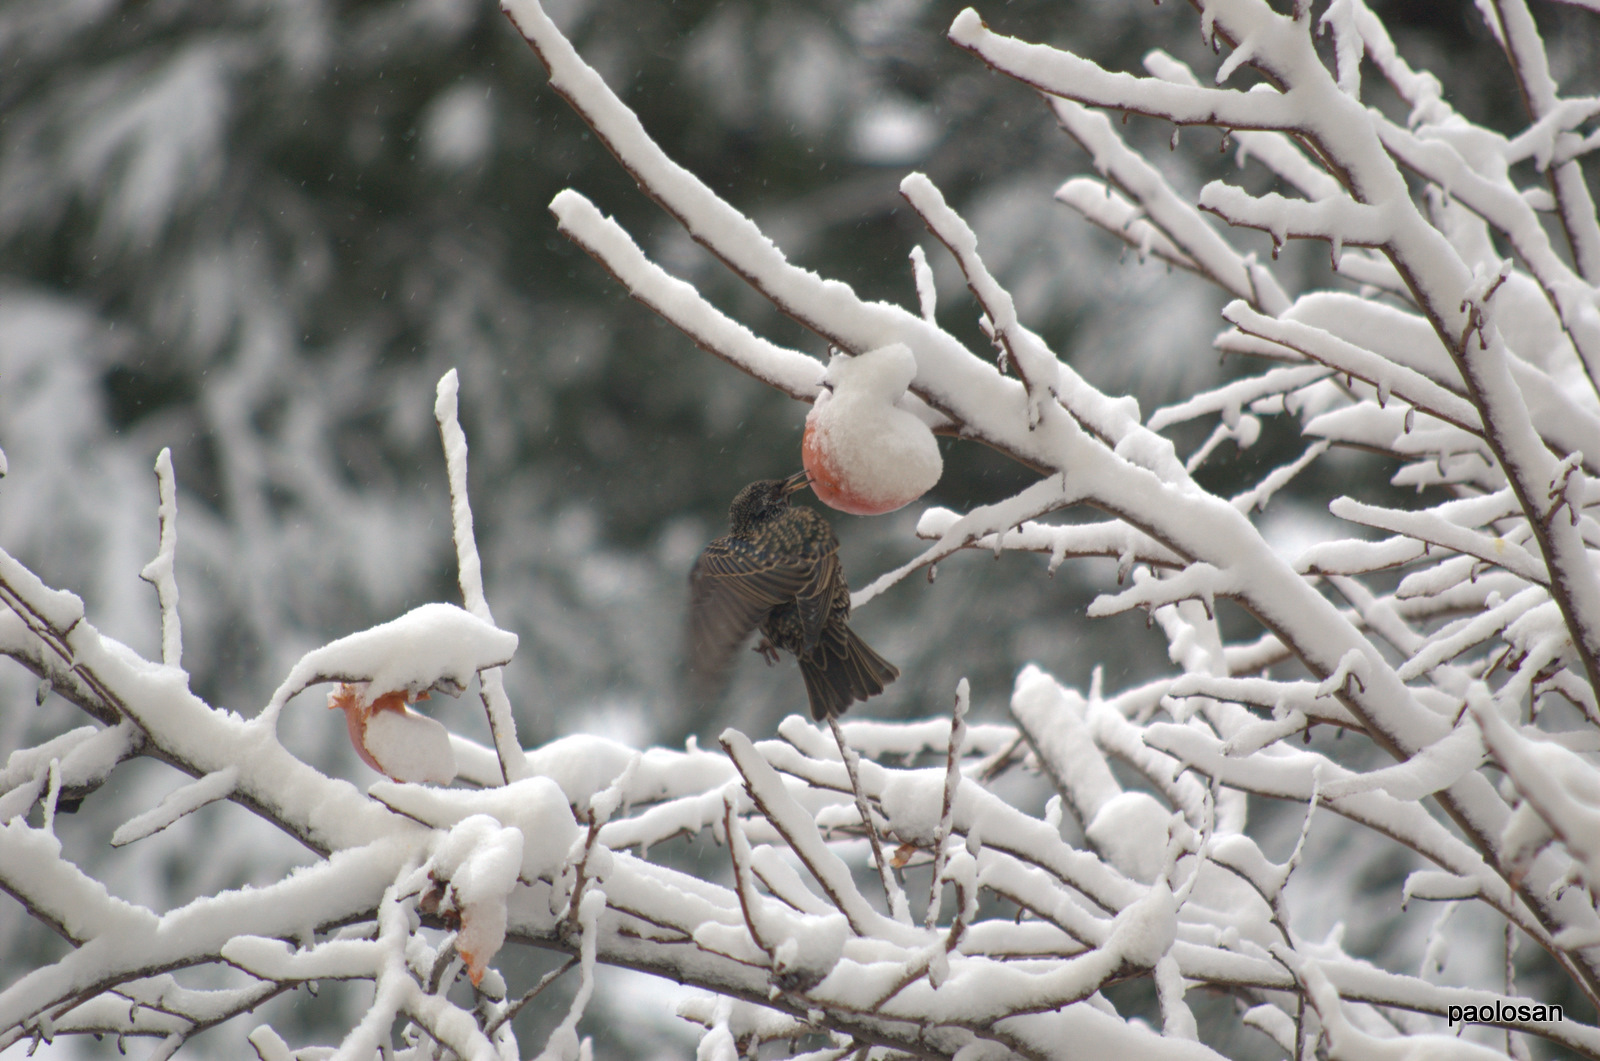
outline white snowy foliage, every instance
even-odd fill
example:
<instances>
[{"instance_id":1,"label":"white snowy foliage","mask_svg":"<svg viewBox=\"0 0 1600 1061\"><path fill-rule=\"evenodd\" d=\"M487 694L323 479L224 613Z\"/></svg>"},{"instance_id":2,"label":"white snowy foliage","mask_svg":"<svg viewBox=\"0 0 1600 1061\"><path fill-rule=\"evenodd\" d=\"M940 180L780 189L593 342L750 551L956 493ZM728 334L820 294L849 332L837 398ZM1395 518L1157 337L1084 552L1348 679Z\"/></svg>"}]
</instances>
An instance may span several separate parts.
<instances>
[{"instance_id":1,"label":"white snowy foliage","mask_svg":"<svg viewBox=\"0 0 1600 1061\"><path fill-rule=\"evenodd\" d=\"M1172 673L1120 691L1073 688L1034 666L1017 675L1007 723L967 724L965 682L952 719L893 724L853 716L830 737L797 718L766 740L727 730L717 751L630 748L593 737L522 750L501 673L517 643L490 615L473 533L453 373L438 390L464 608L435 604L307 653L250 719L195 696L182 669L170 461L160 473L159 662L98 631L80 600L0 552L0 648L94 722L13 753L0 770L0 887L71 946L0 990L0 1046L81 1034L156 1038L164 1058L195 1034L318 979L370 980L374 990L333 1057L589 1058L582 1029L599 962L644 970L708 991L678 1012L704 1029L700 1057L750 1056L761 1043L807 1042L810 1056L1210 1058L1223 1036L1185 1000L1196 987L1234 1000L1239 1033L1297 1057L1525 1057L1530 1036L1564 1056L1600 1057L1600 1029L1587 1009L1544 1020L1510 976L1460 984L1433 975L1464 918L1437 921L1420 974L1348 954L1340 930L1312 939L1295 889L1377 923L1351 874L1315 878L1307 841L1332 823L1411 869L1385 903L1462 902L1542 953L1565 998L1600 1003L1600 766L1600 523L1600 227L1584 172L1596 101L1561 98L1524 0L1480 3L1527 97L1529 126L1512 138L1470 123L1404 58L1364 0L1276 11L1262 0L1198 0L1198 31L1223 54L1208 73L1152 53L1146 76L1106 71L1089 58L995 34L969 9L949 34L981 62L1039 91L1100 176L1068 179L1055 198L1137 249L1215 284L1230 297L1216 347L1247 360L1238 379L1151 412L1095 388L1019 319L1017 304L980 258L974 233L925 176L907 177L902 191L969 280L993 351L972 351L937 322L929 265L915 254L916 308L862 300L846 285L794 266L750 220L669 159L533 0L503 2L561 93L634 178L693 238L785 313L851 356L893 347L910 384L897 409L937 432L989 445L1039 474L1013 497L963 513L928 509L917 524L924 551L856 594L859 607L908 574L968 549L1116 559L1121 587L1092 603L1091 617L1143 608L1168 644ZM104 839L130 845L224 799L250 810L315 855L277 881L210 891L167 911L122 898L77 865L55 831L57 811L144 755L193 777ZM293 694L322 681L366 682L368 695L461 692L478 674L494 747L449 735L460 778L450 787L378 781L364 792L299 760L277 738ZM727 362L804 401L825 375L816 359L758 337L652 262L619 225L569 189L551 204L559 225L644 303ZM1283 558L1261 530L1268 502L1342 445L1388 453L1416 503L1326 498L1351 533ZM1262 193L1217 180L1189 201L1128 143L1105 112L1219 127L1279 183ZM513 945L567 952L580 980L573 1004L543 1046L518 1044L510 1019L539 989L513 999L496 959ZM156 105L104 109L73 180L93 179L142 122L187 120L186 102L216 77L204 52L152 73ZM1251 447L1274 417L1306 439L1246 491L1221 497L1194 477L1224 440ZM438 164L463 165L492 133L489 114L467 95L436 113L428 147ZM650 856L674 838L704 834L727 849L727 876L703 880ZM1287 239L1323 240L1336 275L1305 291L1274 253ZM191 144L173 158L127 157L161 197L217 129L189 120ZM1280 862L1250 795L1301 805L1299 839ZM1040 771L1058 793L1040 817L1018 806L996 780L1019 768ZM1160 1015L1122 1013L1105 991L1138 977L1153 983ZM1493 1026L1456 1039L1446 1016L1459 1007L1494 1008ZM262 1024L249 1037L263 1059L298 1056L279 1031ZM1410 111L1398 120L1360 97L1381 80ZM176 972L229 967L227 987L184 987ZM1259 628L1226 635L1217 602L1240 604ZM128 202L105 239L137 239L137 203ZM1101 522L1049 522L1051 513L1087 504ZM1274 255L1262 261L1243 228L1268 233Z\"/></svg>"}]
</instances>

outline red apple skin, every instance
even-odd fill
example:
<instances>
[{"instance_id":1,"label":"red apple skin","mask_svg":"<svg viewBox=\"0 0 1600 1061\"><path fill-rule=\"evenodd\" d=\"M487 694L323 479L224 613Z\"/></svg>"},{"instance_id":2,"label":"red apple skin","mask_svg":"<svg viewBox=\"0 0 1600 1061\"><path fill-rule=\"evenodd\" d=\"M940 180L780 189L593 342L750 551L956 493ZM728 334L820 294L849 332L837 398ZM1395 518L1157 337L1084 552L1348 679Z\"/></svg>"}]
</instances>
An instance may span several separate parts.
<instances>
[{"instance_id":1,"label":"red apple skin","mask_svg":"<svg viewBox=\"0 0 1600 1061\"><path fill-rule=\"evenodd\" d=\"M867 498L853 491L849 483L843 479L835 463L820 443L821 433L816 430L814 415L808 416L802 441L802 454L803 464L810 478L812 490L823 503L836 510L856 515L880 515L896 510L911 502L915 497L896 499Z\"/></svg>"}]
</instances>

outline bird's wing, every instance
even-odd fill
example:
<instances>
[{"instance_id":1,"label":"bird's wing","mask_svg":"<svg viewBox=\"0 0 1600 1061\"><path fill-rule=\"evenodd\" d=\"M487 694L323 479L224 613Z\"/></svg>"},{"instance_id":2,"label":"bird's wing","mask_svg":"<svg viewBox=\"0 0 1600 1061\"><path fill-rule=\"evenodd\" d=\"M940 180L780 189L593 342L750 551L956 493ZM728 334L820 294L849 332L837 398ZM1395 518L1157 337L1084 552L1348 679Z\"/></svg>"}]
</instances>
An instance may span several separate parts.
<instances>
[{"instance_id":1,"label":"bird's wing","mask_svg":"<svg viewBox=\"0 0 1600 1061\"><path fill-rule=\"evenodd\" d=\"M810 580L810 564L791 559L785 562L740 539L725 537L713 541L700 556L690 574L690 598L688 632L688 658L691 695L701 702L712 698L735 651L770 609L792 599Z\"/></svg>"},{"instance_id":2,"label":"bird's wing","mask_svg":"<svg viewBox=\"0 0 1600 1061\"><path fill-rule=\"evenodd\" d=\"M819 556L811 565L808 577L796 595L797 611L801 620L807 652L817 644L836 607L836 597L842 593L845 599L844 614L848 616L848 601L849 591L842 573L842 568L836 547Z\"/></svg>"}]
</instances>

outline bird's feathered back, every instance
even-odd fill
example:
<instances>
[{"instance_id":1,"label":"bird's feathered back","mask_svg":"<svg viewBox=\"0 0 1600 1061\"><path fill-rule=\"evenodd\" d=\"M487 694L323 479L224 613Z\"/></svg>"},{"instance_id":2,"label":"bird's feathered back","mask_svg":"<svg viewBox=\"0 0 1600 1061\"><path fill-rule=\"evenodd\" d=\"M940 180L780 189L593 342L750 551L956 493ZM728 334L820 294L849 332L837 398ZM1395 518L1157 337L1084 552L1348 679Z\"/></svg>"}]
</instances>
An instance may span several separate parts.
<instances>
[{"instance_id":1,"label":"bird's feathered back","mask_svg":"<svg viewBox=\"0 0 1600 1061\"><path fill-rule=\"evenodd\" d=\"M815 717L841 713L852 701L876 694L899 673L848 628L849 592L838 555L838 541L827 521L811 509L791 507L788 496L806 485L803 473L785 480L761 480L741 490L730 508L730 533L709 543L691 570L688 634L689 694L695 705L705 706L718 698L733 656L752 631L760 627L772 646L794 652L800 660Z\"/></svg>"}]
</instances>

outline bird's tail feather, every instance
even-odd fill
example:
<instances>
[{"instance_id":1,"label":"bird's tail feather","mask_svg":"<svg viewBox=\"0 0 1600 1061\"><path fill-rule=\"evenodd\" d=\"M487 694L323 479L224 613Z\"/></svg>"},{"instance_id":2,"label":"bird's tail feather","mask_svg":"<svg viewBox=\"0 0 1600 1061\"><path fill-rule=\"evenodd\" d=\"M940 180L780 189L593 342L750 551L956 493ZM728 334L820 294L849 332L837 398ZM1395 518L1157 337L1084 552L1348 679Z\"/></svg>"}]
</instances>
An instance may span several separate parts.
<instances>
[{"instance_id":1,"label":"bird's tail feather","mask_svg":"<svg viewBox=\"0 0 1600 1061\"><path fill-rule=\"evenodd\" d=\"M879 694L900 675L899 669L881 657L847 625L840 623L825 630L823 638L811 652L800 657L799 661L814 719L819 721L842 714L852 702Z\"/></svg>"}]
</instances>

